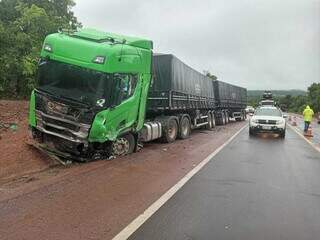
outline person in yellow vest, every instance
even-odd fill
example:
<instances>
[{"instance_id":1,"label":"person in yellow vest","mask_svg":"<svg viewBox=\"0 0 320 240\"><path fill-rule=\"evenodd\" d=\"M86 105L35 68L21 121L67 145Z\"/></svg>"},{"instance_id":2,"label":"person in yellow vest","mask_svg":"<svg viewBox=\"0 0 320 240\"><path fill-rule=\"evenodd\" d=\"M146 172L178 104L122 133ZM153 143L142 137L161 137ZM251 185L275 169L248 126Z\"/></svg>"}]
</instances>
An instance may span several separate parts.
<instances>
[{"instance_id":1,"label":"person in yellow vest","mask_svg":"<svg viewBox=\"0 0 320 240\"><path fill-rule=\"evenodd\" d=\"M305 123L304 132L308 132L307 131L312 120L312 118L314 114L313 110L310 108L311 107L307 105L303 112L304 121Z\"/></svg>"}]
</instances>

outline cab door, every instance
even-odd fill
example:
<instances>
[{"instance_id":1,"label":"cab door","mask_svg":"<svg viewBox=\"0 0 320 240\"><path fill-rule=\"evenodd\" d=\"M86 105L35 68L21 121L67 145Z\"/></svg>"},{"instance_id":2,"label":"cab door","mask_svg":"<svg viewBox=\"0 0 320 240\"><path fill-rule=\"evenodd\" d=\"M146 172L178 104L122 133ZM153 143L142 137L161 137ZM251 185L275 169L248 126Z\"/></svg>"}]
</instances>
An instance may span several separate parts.
<instances>
[{"instance_id":1,"label":"cab door","mask_svg":"<svg viewBox=\"0 0 320 240\"><path fill-rule=\"evenodd\" d=\"M123 131L132 127L135 123L137 119L138 110L139 106L140 86L140 82L138 78L138 74L116 73L114 76L114 90L111 100L113 104L110 109L107 119L107 124L111 131L117 135Z\"/></svg>"}]
</instances>

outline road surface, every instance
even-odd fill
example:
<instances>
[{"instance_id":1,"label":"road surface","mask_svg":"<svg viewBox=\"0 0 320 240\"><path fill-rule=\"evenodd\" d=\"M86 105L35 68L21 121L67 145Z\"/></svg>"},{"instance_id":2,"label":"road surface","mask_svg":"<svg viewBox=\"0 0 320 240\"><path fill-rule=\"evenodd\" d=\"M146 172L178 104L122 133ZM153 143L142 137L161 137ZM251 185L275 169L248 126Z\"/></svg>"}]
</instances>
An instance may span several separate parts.
<instances>
[{"instance_id":1,"label":"road surface","mask_svg":"<svg viewBox=\"0 0 320 240\"><path fill-rule=\"evenodd\" d=\"M228 145L220 152L134 233L129 239L134 240L150 239L155 240L162 239L187 240L191 239L202 240L226 240L230 239L245 240L269 239L308 240L320 239L320 154L289 128L285 140L264 136L249 138L247 127Z\"/></svg>"},{"instance_id":2,"label":"road surface","mask_svg":"<svg viewBox=\"0 0 320 240\"><path fill-rule=\"evenodd\" d=\"M0 148L0 210L0 240L31 240L35 239L56 240L66 240L111 239L145 209L190 171L196 167L201 161L223 144L241 128L247 123L245 122L232 122L225 126L217 126L214 131L200 130L195 130L189 139L175 141L171 144L160 144L155 142L144 145L143 149L136 153L109 161L97 161L86 164L75 164L68 167L54 167L38 172L26 174L34 168L36 162L40 163L46 156L34 159L34 155L27 154L31 149L23 141L27 133L27 121L24 121L15 133L8 131L3 136L2 146L6 144L7 148ZM16 172L17 167L28 169L28 172L17 170L18 177L10 181L6 177Z\"/></svg>"}]
</instances>

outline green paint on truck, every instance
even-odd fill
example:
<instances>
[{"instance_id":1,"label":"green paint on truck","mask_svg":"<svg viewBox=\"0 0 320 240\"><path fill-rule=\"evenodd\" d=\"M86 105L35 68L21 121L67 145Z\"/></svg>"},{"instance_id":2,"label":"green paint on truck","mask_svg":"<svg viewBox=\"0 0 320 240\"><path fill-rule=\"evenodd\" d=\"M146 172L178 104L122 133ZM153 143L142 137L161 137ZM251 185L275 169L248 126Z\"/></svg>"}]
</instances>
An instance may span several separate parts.
<instances>
[{"instance_id":1,"label":"green paint on truck","mask_svg":"<svg viewBox=\"0 0 320 240\"><path fill-rule=\"evenodd\" d=\"M83 29L73 33L55 33L47 36L44 42L39 65L38 86L32 93L30 102L29 125L40 133L52 133L56 138L63 135L64 139L76 142L82 142L86 145L90 143L103 143L116 140L118 136L129 131L135 133L143 127L145 115L145 107L151 76L152 41L139 38L125 36L89 29ZM81 106L86 106L87 110L93 115L92 121L82 121L68 116L68 110L64 110L69 103ZM62 131L64 127L60 127L53 120L66 124L73 124L87 129L88 133L83 133L78 140L76 136L71 136L72 130L67 138ZM102 92L96 96L90 96L89 92L95 93ZM101 83L97 83L97 78L103 79ZM37 126L36 119L42 120ZM56 126L59 131L53 131ZM81 78L87 75L86 80ZM83 111L79 107L78 112Z\"/></svg>"}]
</instances>

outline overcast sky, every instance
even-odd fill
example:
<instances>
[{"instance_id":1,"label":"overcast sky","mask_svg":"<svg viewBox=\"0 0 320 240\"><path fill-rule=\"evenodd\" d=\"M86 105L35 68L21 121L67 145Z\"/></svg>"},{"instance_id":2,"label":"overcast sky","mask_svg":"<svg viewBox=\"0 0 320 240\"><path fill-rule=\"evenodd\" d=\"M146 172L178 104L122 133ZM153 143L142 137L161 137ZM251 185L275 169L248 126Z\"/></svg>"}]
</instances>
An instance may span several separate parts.
<instances>
[{"instance_id":1,"label":"overcast sky","mask_svg":"<svg viewBox=\"0 0 320 240\"><path fill-rule=\"evenodd\" d=\"M91 27L106 31L148 38L154 41L154 52L172 53L189 65L199 71L207 70L216 75L220 80L244 86L250 89L305 89L313 82L320 82L320 0L179 0L111 0L76 0L76 5L73 10L81 23L86 27Z\"/></svg>"}]
</instances>

